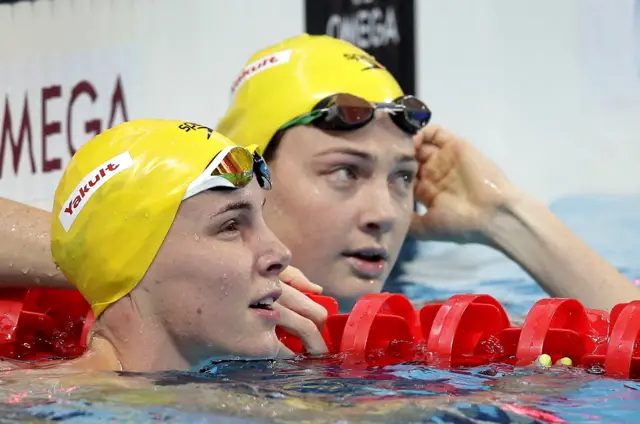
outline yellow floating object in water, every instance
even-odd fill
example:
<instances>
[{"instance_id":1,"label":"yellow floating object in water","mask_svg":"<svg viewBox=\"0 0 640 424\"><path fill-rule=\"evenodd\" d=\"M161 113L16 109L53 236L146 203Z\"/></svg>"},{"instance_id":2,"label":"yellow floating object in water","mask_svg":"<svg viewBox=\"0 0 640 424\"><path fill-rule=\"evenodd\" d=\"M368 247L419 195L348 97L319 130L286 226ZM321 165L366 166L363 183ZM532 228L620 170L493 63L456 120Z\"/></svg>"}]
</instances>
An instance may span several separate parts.
<instances>
[{"instance_id":1,"label":"yellow floating object in water","mask_svg":"<svg viewBox=\"0 0 640 424\"><path fill-rule=\"evenodd\" d=\"M550 366L552 361L550 356L547 354L542 354L538 359L539 364L545 367L549 367Z\"/></svg>"},{"instance_id":2,"label":"yellow floating object in water","mask_svg":"<svg viewBox=\"0 0 640 424\"><path fill-rule=\"evenodd\" d=\"M569 366L572 366L572 362L571 358L567 357L564 357L558 361L557 364Z\"/></svg>"}]
</instances>

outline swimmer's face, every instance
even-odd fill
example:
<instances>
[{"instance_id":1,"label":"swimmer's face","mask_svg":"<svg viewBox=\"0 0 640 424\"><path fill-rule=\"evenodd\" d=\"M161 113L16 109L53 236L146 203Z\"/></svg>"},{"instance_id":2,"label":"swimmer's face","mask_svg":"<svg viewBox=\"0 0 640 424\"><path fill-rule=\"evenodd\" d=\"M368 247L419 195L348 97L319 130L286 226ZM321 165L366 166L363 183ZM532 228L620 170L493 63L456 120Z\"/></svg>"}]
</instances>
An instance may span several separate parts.
<instances>
[{"instance_id":1,"label":"swimmer's face","mask_svg":"<svg viewBox=\"0 0 640 424\"><path fill-rule=\"evenodd\" d=\"M278 276L290 262L290 253L268 228L263 218L264 192L254 179L248 187L235 190L219 190L204 192L184 201L165 240L145 278L154 311L182 354L193 366L219 356L270 357L276 355L280 346L274 330L280 315L267 306L282 293Z\"/></svg>"},{"instance_id":2,"label":"swimmer's face","mask_svg":"<svg viewBox=\"0 0 640 424\"><path fill-rule=\"evenodd\" d=\"M324 294L348 301L367 293L380 291L398 255L409 226L413 210L413 183L417 170L414 146L411 137L395 126L386 114L378 113L374 121L357 131L341 132L326 132L310 126L292 128L285 133L273 159L269 164L274 180L273 190L269 192L265 212L269 225L279 237L293 252L293 265L301 269L309 279L325 287Z\"/></svg>"}]
</instances>

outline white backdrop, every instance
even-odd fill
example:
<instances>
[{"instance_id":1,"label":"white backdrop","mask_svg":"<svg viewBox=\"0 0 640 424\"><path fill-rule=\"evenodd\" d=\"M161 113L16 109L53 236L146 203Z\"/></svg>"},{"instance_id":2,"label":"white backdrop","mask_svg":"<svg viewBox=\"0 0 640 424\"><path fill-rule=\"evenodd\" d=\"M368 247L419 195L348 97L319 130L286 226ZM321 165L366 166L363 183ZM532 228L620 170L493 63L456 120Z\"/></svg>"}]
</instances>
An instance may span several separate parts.
<instances>
[{"instance_id":1,"label":"white backdrop","mask_svg":"<svg viewBox=\"0 0 640 424\"><path fill-rule=\"evenodd\" d=\"M640 24L640 12L634 0L417 0L417 65L418 93L434 110L434 121L449 127L473 141L501 165L513 181L547 202L569 194L584 193L632 194L640 192ZM99 119L101 128L126 118L155 117L193 120L214 125L227 106L229 87L242 65L255 50L304 30L303 0L240 0L236 1L186 0L41 0L0 7L0 113L3 149L0 194L50 210L52 195L62 169L70 158L69 139L75 148L89 138ZM23 131L21 156L16 155L21 126ZM23 119L25 97L28 103L28 126Z\"/></svg>"}]
</instances>

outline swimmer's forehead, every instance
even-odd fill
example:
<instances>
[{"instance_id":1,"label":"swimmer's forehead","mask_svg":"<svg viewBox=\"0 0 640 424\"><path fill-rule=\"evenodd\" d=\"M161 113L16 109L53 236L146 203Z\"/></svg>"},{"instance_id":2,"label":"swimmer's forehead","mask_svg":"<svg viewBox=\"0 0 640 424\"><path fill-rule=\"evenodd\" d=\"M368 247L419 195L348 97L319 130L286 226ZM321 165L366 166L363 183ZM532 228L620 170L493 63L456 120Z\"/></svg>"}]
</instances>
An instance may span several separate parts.
<instances>
[{"instance_id":1,"label":"swimmer's forehead","mask_svg":"<svg viewBox=\"0 0 640 424\"><path fill-rule=\"evenodd\" d=\"M266 201L264 192L255 179L247 186L242 188L232 190L224 188L218 188L205 191L185 201L179 212L189 213L193 218L206 216L212 218L225 215L230 212L244 211L249 212L253 212L263 207Z\"/></svg>"},{"instance_id":2,"label":"swimmer's forehead","mask_svg":"<svg viewBox=\"0 0 640 424\"><path fill-rule=\"evenodd\" d=\"M395 162L404 162L413 163L417 161L413 138L401 131L386 116L375 121L371 126L354 131L310 131L322 140L309 140L305 145L299 147L311 152L315 156L324 156L336 154L347 154L369 161L378 161L382 158L391 160ZM302 131L310 130L306 128Z\"/></svg>"}]
</instances>

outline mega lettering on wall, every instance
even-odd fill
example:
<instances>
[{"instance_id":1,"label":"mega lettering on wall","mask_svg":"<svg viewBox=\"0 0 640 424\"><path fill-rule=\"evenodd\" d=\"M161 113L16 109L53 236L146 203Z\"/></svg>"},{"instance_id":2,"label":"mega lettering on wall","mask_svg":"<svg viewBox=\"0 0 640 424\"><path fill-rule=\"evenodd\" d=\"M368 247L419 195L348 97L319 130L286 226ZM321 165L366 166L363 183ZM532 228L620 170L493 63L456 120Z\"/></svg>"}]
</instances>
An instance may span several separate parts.
<instances>
[{"instance_id":1,"label":"mega lettering on wall","mask_svg":"<svg viewBox=\"0 0 640 424\"><path fill-rule=\"evenodd\" d=\"M136 101L135 81L128 52L95 52L63 56L43 60L43 58L0 65L0 196L6 197L50 209L55 189L65 167L78 148L101 132L131 118L131 102Z\"/></svg>"},{"instance_id":2,"label":"mega lettering on wall","mask_svg":"<svg viewBox=\"0 0 640 424\"><path fill-rule=\"evenodd\" d=\"M351 42L371 54L394 75L405 92L415 94L415 45L414 0L307 0L305 13L306 17L306 31L311 34L325 34Z\"/></svg>"},{"instance_id":3,"label":"mega lettering on wall","mask_svg":"<svg viewBox=\"0 0 640 424\"><path fill-rule=\"evenodd\" d=\"M10 168L15 176L26 173L48 173L61 170L63 158L58 154L52 154L48 144L54 135L62 135L66 145L65 158L71 158L79 146L102 131L128 119L125 95L121 77L116 75L112 92L99 93L90 80L82 80L70 87L64 87L61 83L40 88L40 97L29 96L26 89L21 104L11 103L7 94L4 98L4 111L1 116L0 145L0 180ZM108 113L104 116L96 116L82 121L83 133L79 138L73 134L72 127L79 114L79 99L84 96L93 104L100 100L106 103ZM27 159L26 169L20 170L24 155ZM37 114L34 108L40 110L40 120L33 119ZM51 113L52 108L63 113ZM39 155L34 154L39 151Z\"/></svg>"}]
</instances>

